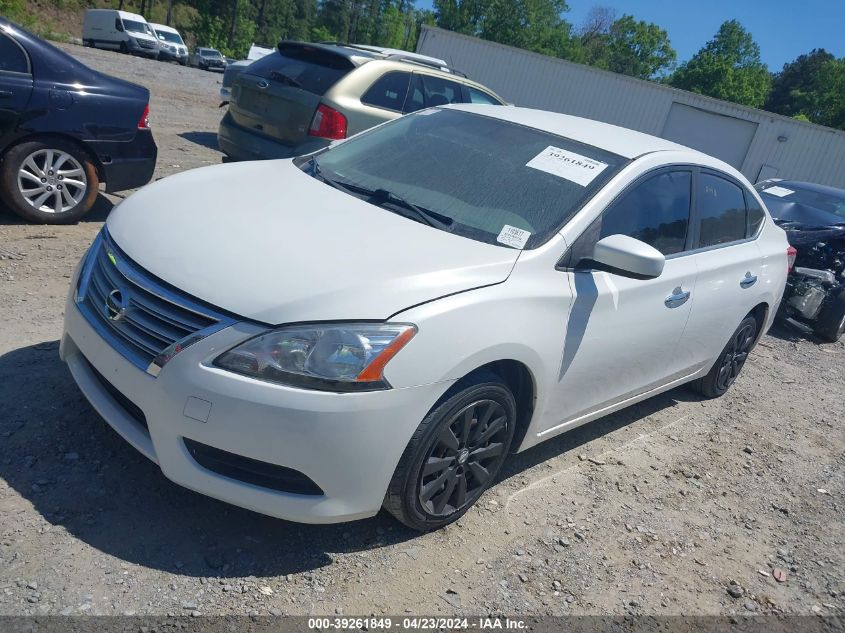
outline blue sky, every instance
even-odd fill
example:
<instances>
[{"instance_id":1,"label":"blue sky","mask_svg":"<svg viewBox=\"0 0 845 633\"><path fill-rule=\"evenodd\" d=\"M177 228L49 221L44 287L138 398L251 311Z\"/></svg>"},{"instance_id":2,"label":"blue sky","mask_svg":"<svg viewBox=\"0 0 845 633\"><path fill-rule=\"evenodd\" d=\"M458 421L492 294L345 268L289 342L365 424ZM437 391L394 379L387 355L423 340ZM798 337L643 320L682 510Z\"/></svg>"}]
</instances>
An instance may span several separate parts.
<instances>
[{"instance_id":1,"label":"blue sky","mask_svg":"<svg viewBox=\"0 0 845 633\"><path fill-rule=\"evenodd\" d=\"M780 70L785 63L815 48L824 48L838 57L845 57L845 0L567 0L571 10L565 17L576 26L580 24L592 6L601 5L613 7L619 14L630 13L638 19L656 23L668 31L673 47L677 50L679 62L688 59L713 36L722 22L729 19L737 19L749 30L760 47L762 58L772 71ZM431 0L417 0L417 8L431 8Z\"/></svg>"}]
</instances>

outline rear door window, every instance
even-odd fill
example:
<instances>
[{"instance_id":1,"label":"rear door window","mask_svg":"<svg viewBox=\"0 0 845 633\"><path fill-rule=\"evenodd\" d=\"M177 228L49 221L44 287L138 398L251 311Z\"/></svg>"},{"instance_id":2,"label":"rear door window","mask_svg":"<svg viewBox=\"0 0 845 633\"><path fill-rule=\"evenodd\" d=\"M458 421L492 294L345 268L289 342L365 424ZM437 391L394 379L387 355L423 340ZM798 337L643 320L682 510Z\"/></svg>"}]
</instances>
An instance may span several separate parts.
<instances>
[{"instance_id":1,"label":"rear door window","mask_svg":"<svg viewBox=\"0 0 845 633\"><path fill-rule=\"evenodd\" d=\"M708 173L699 173L696 200L699 219L699 247L703 248L737 241L745 239L749 228L744 196L741 188L727 179Z\"/></svg>"},{"instance_id":2,"label":"rear door window","mask_svg":"<svg viewBox=\"0 0 845 633\"><path fill-rule=\"evenodd\" d=\"M361 98L362 103L376 107L401 112L405 102L411 77L410 73L396 71L387 73L375 81Z\"/></svg>"},{"instance_id":3,"label":"rear door window","mask_svg":"<svg viewBox=\"0 0 845 633\"><path fill-rule=\"evenodd\" d=\"M18 44L5 35L0 34L0 71L4 71L20 73L29 73L29 69L27 56Z\"/></svg>"},{"instance_id":4,"label":"rear door window","mask_svg":"<svg viewBox=\"0 0 845 633\"><path fill-rule=\"evenodd\" d=\"M319 49L303 46L283 48L283 53L275 52L260 59L249 66L247 72L267 79L294 86L313 94L322 95L354 68L354 64L347 58Z\"/></svg>"}]
</instances>

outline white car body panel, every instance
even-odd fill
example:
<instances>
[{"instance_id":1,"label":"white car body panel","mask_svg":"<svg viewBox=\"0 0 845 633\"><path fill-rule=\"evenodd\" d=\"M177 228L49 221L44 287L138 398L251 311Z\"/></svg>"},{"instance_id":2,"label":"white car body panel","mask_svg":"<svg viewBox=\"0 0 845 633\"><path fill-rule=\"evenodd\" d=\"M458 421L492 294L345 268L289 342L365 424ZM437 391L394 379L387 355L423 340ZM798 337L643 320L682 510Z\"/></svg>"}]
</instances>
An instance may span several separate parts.
<instances>
[{"instance_id":1,"label":"white car body panel","mask_svg":"<svg viewBox=\"0 0 845 633\"><path fill-rule=\"evenodd\" d=\"M140 15L120 10L106 9L86 9L83 21L83 41L94 41L96 48L116 50L120 48L121 43L128 43L130 38L154 43L157 47L159 42L154 35L145 33L120 31L115 26L116 19L127 20L148 24L145 18Z\"/></svg>"},{"instance_id":2,"label":"white car body panel","mask_svg":"<svg viewBox=\"0 0 845 633\"><path fill-rule=\"evenodd\" d=\"M159 181L138 192L112 212L107 223L111 235L128 256L156 276L187 293L243 317L270 324L343 319L385 319L406 307L452 293L505 281L520 251L468 240L403 218L328 186L301 171L288 160L271 161L232 163L185 172ZM284 194L284 202L273 203L273 197Z\"/></svg>"},{"instance_id":3,"label":"white car body panel","mask_svg":"<svg viewBox=\"0 0 845 633\"><path fill-rule=\"evenodd\" d=\"M519 450L707 373L742 318L761 304L766 308L761 337L773 321L786 279L786 236L767 215L757 236L739 243L670 256L659 278L638 280L606 272L578 272L556 268L569 246L636 178L667 165L706 166L734 177L760 202L756 192L737 171L718 160L654 137L575 117L518 109L456 106L554 132L633 159L557 232L535 250L523 251L471 241L391 214L312 178L287 161L230 164L186 172L145 187L113 211L106 226L115 243L141 267L181 291L245 319L202 339L175 356L154 378L120 357L84 318L74 302L75 275L68 300L61 353L86 396L103 417L175 482L213 497L274 516L308 522L330 522L370 516L378 512L397 462L420 421L450 387L475 369L501 360L520 362L530 374L534 398ZM259 381L219 369L211 364L221 353L265 330L266 324L364 319L416 324L418 334L388 363L383 374L393 388L366 393L329 393ZM318 498L275 492L215 474L191 460L182 438L303 472L325 491ZM150 430L145 434L93 376L91 366L143 410ZM199 421L186 413L191 397L208 403L208 418ZM664 302L679 286L691 295L684 304L670 309ZM756 283L742 288L747 273L757 277Z\"/></svg>"}]
</instances>

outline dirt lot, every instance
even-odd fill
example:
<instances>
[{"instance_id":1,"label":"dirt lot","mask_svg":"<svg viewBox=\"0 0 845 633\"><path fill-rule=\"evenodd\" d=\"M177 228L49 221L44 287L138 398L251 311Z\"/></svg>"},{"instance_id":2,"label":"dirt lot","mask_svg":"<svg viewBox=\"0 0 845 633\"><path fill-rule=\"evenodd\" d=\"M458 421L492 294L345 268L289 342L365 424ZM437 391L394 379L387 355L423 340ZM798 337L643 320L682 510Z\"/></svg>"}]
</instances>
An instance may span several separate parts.
<instances>
[{"instance_id":1,"label":"dirt lot","mask_svg":"<svg viewBox=\"0 0 845 633\"><path fill-rule=\"evenodd\" d=\"M95 213L75 227L26 226L0 209L0 581L0 614L438 614L686 614L781 613L841 615L845 607L845 345L821 345L782 328L765 337L727 397L703 402L682 388L556 439L510 460L500 481L462 521L440 532L419 537L385 515L352 524L316 527L291 524L237 509L177 487L118 437L87 405L56 353L69 274L116 200L102 196ZM156 177L221 161L215 146L220 75L70 46L71 52L96 68L146 84L153 90L152 119L160 153Z\"/></svg>"}]
</instances>

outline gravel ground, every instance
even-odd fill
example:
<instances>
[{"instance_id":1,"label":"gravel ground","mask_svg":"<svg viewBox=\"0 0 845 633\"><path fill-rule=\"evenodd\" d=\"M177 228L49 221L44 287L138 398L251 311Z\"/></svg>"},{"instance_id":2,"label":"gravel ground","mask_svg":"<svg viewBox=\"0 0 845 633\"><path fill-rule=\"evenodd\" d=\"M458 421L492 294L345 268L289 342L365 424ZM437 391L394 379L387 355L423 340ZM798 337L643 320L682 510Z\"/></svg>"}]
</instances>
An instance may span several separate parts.
<instances>
[{"instance_id":1,"label":"gravel ground","mask_svg":"<svg viewBox=\"0 0 845 633\"><path fill-rule=\"evenodd\" d=\"M272 519L211 500L176 486L112 432L83 399L57 354L68 277L117 198L102 196L94 213L74 227L27 226L0 209L0 615L53 614L486 614L727 614L774 613L841 615L845 607L845 436L843 432L845 356L844 344L819 344L780 327L763 339L735 387L721 400L703 402L683 387L548 442L509 461L499 483L460 522L434 534L416 536L385 515L341 526L304 526ZM152 119L160 153L156 177L221 161L215 146L220 75L70 46L66 49L95 68L148 85L152 91Z\"/></svg>"}]
</instances>

